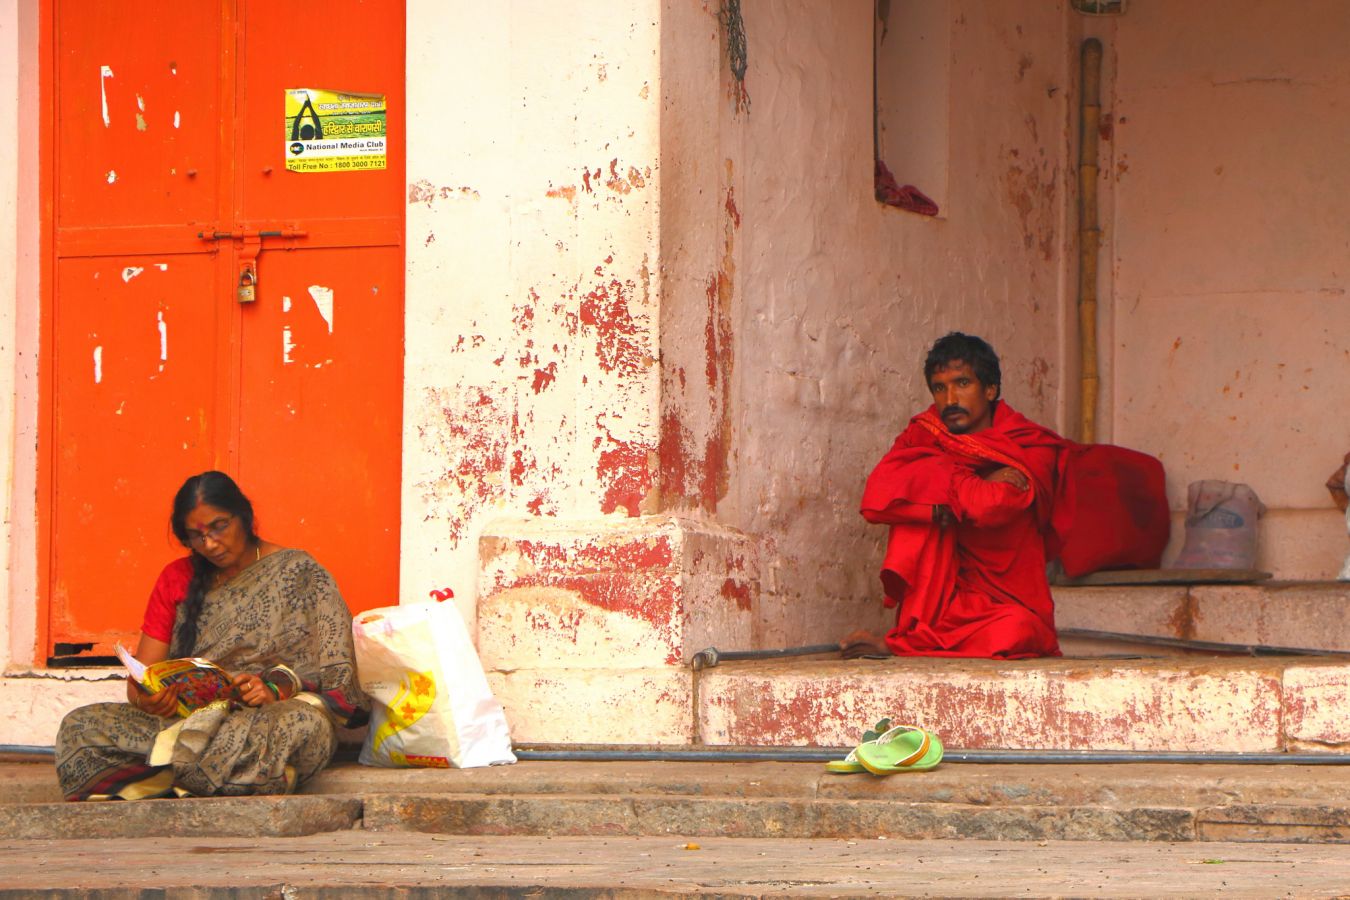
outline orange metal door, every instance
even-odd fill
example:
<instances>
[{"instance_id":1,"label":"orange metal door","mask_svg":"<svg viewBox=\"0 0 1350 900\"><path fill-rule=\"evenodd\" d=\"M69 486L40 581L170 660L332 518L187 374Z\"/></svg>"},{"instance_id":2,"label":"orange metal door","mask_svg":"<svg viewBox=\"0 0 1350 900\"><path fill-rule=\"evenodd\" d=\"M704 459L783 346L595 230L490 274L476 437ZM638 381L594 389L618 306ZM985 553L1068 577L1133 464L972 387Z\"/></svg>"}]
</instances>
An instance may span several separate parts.
<instances>
[{"instance_id":1,"label":"orange metal door","mask_svg":"<svg viewBox=\"0 0 1350 900\"><path fill-rule=\"evenodd\" d=\"M52 7L52 256L45 394L50 415L44 437L48 626L43 641L47 654L69 653L88 643L101 656L114 640L132 640L158 568L181 551L167 531L171 494L187 475L216 466L234 474L255 504L260 532L279 543L307 548L331 570L353 610L397 602L402 350L403 3L236 0L188 4L139 0L90 4L55 0ZM358 171L287 172L284 92L299 87L386 96L387 158L384 168ZM256 277L255 301L239 303L239 272L251 264Z\"/></svg>"}]
</instances>

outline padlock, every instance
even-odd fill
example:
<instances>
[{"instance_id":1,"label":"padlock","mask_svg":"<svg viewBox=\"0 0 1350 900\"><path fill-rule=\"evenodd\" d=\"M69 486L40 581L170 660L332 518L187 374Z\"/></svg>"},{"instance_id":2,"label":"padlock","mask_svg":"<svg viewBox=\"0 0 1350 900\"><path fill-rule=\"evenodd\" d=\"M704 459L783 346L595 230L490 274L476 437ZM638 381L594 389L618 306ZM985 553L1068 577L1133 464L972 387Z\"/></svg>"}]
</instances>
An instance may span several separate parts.
<instances>
[{"instance_id":1,"label":"padlock","mask_svg":"<svg viewBox=\"0 0 1350 900\"><path fill-rule=\"evenodd\" d=\"M242 269L238 288L237 299L239 303L251 303L256 301L256 274L252 264L248 264Z\"/></svg>"}]
</instances>

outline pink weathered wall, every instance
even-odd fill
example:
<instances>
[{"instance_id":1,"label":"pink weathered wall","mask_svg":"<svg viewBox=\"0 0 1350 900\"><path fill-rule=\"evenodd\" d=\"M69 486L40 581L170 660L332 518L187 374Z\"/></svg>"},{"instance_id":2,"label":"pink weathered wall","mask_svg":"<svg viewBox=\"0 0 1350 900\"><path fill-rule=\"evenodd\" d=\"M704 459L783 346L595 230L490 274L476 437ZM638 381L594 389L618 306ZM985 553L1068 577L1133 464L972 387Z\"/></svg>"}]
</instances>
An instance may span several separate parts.
<instances>
[{"instance_id":1,"label":"pink weathered wall","mask_svg":"<svg viewBox=\"0 0 1350 900\"><path fill-rule=\"evenodd\" d=\"M1114 298L1111 384L1105 394L1114 440L1156 453L1166 464L1173 509L1183 511L1188 482L1208 477L1248 483L1272 511L1262 523L1261 565L1284 578L1333 578L1346 551L1345 528L1323 485L1350 446L1350 420L1344 412L1350 364L1345 326L1350 320L1350 243L1350 173L1343 164L1350 141L1350 69L1345 62L1350 16L1340 0L1219 0L1183 4L1134 0L1125 15L1108 21L1102 35L1114 75L1109 94L1104 188L1114 192L1114 216L1107 228ZM1178 519L1172 555L1183 534Z\"/></svg>"},{"instance_id":2,"label":"pink weathered wall","mask_svg":"<svg viewBox=\"0 0 1350 900\"><path fill-rule=\"evenodd\" d=\"M706 370L679 373L725 415L702 436L729 460L725 486L700 495L719 520L757 537L763 559L755 640L766 647L828 641L859 625L883 627L891 615L881 609L877 575L883 534L857 516L864 477L910 416L930 402L921 379L922 358L932 341L953 328L989 338L1004 359L1004 395L1013 406L1052 427L1062 424L1066 250L1074 244L1064 222L1071 184L1068 103L1075 93L1068 67L1071 22L1062 4L1029 0L1013 3L951 2L949 203L936 220L882 206L873 199L871 50L873 1L745 0L743 7L748 46L749 113L735 110L723 60L717 133L716 152L663 153L664 177L671 180L684 166L699 166L701 225L702 267L685 290L706 290ZM670 207L663 206L663 243L669 240ZM716 40L716 22L707 23L706 53Z\"/></svg>"}]
</instances>

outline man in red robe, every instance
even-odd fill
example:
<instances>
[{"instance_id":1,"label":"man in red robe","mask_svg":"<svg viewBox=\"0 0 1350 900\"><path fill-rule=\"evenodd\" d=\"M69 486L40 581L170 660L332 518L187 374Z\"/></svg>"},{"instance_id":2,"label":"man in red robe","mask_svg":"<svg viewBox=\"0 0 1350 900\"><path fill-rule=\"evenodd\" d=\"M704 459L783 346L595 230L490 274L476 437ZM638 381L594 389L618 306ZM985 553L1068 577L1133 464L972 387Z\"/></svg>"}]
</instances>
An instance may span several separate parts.
<instances>
[{"instance_id":1,"label":"man in red robe","mask_svg":"<svg viewBox=\"0 0 1350 900\"><path fill-rule=\"evenodd\" d=\"M954 331L936 342L927 356L923 373L935 403L915 416L868 478L860 510L868 522L891 526L881 577L888 606L898 606L896 623L883 640L863 630L850 634L840 644L845 658L879 654L998 658L1009 659L1060 655L1046 570L1050 520L1069 443L1055 433L1030 421L1000 399L1001 375L997 354L982 339Z\"/></svg>"}]
</instances>

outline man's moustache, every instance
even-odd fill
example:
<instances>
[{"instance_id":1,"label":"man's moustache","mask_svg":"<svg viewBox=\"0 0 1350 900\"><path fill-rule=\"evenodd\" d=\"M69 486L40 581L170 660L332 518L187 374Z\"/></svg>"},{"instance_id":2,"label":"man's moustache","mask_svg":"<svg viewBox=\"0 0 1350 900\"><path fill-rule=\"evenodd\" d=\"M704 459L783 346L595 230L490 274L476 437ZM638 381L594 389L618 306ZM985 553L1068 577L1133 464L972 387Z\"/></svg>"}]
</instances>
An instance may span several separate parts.
<instances>
[{"instance_id":1,"label":"man's moustache","mask_svg":"<svg viewBox=\"0 0 1350 900\"><path fill-rule=\"evenodd\" d=\"M960 414L969 415L969 411L957 405L952 405L943 409L940 415L944 418L954 414Z\"/></svg>"}]
</instances>

